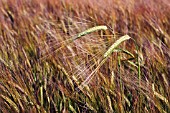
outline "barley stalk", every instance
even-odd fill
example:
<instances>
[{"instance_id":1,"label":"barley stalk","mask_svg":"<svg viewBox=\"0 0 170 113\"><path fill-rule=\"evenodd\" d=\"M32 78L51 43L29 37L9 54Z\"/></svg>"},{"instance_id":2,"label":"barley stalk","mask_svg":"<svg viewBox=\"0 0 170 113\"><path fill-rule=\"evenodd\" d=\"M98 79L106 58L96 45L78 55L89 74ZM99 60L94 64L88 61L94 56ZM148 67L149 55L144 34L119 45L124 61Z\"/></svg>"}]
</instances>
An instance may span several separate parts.
<instances>
[{"instance_id":1,"label":"barley stalk","mask_svg":"<svg viewBox=\"0 0 170 113\"><path fill-rule=\"evenodd\" d=\"M126 40L130 39L132 37L127 36L129 35L125 35L121 37L109 48L106 52L105 51L104 58L108 57L119 44Z\"/></svg>"},{"instance_id":2,"label":"barley stalk","mask_svg":"<svg viewBox=\"0 0 170 113\"><path fill-rule=\"evenodd\" d=\"M88 29L82 32L77 34L76 36L72 38L72 40L76 40L76 39L81 37L87 34L94 32L98 30L107 30L107 26L102 25L100 26L96 26Z\"/></svg>"},{"instance_id":3,"label":"barley stalk","mask_svg":"<svg viewBox=\"0 0 170 113\"><path fill-rule=\"evenodd\" d=\"M79 38L86 35L99 30L107 30L107 26L102 25L100 26L96 26L88 29L84 31L79 33L71 38L65 41L66 45L70 44L70 43ZM64 47L66 46L64 45L63 45L56 50L55 51L56 53L59 49L60 50ZM51 54L48 54L43 57L40 59L42 60L50 55Z\"/></svg>"},{"instance_id":4,"label":"barley stalk","mask_svg":"<svg viewBox=\"0 0 170 113\"><path fill-rule=\"evenodd\" d=\"M82 90L86 84L88 84L93 77L94 75L101 66L105 63L108 58L108 57L114 50L119 44L126 40L130 39L132 37L127 36L129 35L125 35L121 37L113 44L112 45L104 54L104 57L100 63L97 67L86 79L86 80L81 83L78 87L79 90Z\"/></svg>"}]
</instances>

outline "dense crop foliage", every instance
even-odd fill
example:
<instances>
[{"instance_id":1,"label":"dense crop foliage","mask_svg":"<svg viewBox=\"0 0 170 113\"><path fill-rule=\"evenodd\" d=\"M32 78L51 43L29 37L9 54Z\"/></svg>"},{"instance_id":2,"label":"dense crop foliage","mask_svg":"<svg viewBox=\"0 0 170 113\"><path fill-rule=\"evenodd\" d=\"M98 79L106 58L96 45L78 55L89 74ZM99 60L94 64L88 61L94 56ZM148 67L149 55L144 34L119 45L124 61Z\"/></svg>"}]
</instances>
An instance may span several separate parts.
<instances>
[{"instance_id":1,"label":"dense crop foliage","mask_svg":"<svg viewBox=\"0 0 170 113\"><path fill-rule=\"evenodd\" d=\"M167 0L78 0L1 0L0 3L0 112L26 112L30 113L43 112L67 112L91 112L122 113L126 112L139 113L143 112L154 113L158 112L169 113L170 111L170 33L170 2Z\"/></svg>"}]
</instances>

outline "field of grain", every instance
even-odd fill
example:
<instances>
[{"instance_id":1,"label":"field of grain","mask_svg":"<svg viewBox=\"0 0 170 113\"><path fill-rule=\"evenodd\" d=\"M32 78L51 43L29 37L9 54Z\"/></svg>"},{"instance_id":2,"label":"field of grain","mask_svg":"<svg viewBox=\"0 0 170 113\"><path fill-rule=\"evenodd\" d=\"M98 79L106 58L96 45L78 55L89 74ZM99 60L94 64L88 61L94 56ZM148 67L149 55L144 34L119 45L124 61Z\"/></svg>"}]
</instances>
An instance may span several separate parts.
<instances>
[{"instance_id":1,"label":"field of grain","mask_svg":"<svg viewBox=\"0 0 170 113\"><path fill-rule=\"evenodd\" d=\"M170 113L170 33L170 0L77 0L1 0L0 3L0 113L16 112L27 113L90 113L156 113Z\"/></svg>"}]
</instances>

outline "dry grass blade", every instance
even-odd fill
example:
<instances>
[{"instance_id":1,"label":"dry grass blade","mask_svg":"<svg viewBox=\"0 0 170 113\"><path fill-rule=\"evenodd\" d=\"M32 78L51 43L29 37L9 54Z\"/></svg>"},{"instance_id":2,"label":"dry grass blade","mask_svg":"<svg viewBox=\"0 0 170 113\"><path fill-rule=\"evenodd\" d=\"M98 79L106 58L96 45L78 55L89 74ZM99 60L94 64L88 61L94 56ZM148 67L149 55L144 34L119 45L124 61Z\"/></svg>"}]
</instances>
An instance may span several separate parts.
<instances>
[{"instance_id":1,"label":"dry grass blade","mask_svg":"<svg viewBox=\"0 0 170 113\"><path fill-rule=\"evenodd\" d=\"M162 95L155 91L155 87L153 83L152 85L152 89L154 93L154 95L163 101L170 107L168 100L169 99L165 99L167 98L163 96Z\"/></svg>"},{"instance_id":2,"label":"dry grass blade","mask_svg":"<svg viewBox=\"0 0 170 113\"><path fill-rule=\"evenodd\" d=\"M9 103L11 107L12 107L17 111L15 112L19 113L19 108L18 107L11 99L6 96L2 95L0 95L5 101Z\"/></svg>"}]
</instances>

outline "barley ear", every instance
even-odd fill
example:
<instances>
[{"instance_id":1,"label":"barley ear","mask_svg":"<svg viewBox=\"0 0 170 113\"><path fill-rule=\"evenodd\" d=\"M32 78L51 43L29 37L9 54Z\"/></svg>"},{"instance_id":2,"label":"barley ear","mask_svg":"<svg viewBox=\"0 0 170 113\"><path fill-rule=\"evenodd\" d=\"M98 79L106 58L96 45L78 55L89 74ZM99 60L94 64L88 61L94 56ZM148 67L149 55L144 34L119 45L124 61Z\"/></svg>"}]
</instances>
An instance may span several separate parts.
<instances>
[{"instance_id":1,"label":"barley ear","mask_svg":"<svg viewBox=\"0 0 170 113\"><path fill-rule=\"evenodd\" d=\"M91 33L95 31L102 30L107 30L107 26L102 25L100 26L96 26L88 29L82 32L77 34L76 36L72 38L72 40L76 40L76 39L81 37L87 34Z\"/></svg>"},{"instance_id":2,"label":"barley ear","mask_svg":"<svg viewBox=\"0 0 170 113\"><path fill-rule=\"evenodd\" d=\"M104 57L104 58L108 57L119 44L126 40L130 39L132 37L127 36L129 35L125 35L121 37L117 40L116 41L113 45L112 43L112 46L105 52Z\"/></svg>"}]
</instances>

